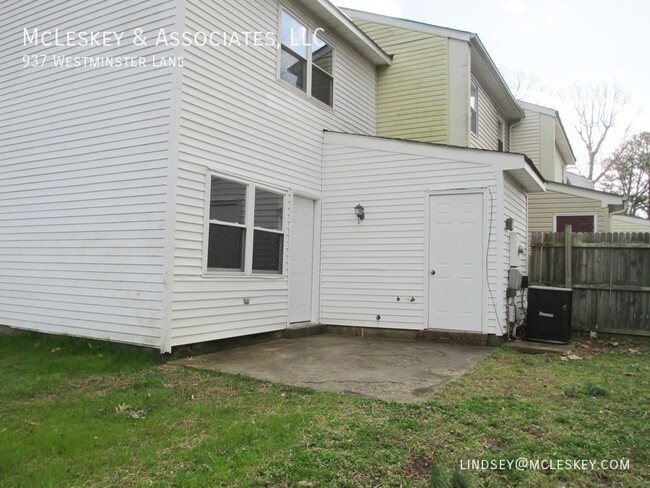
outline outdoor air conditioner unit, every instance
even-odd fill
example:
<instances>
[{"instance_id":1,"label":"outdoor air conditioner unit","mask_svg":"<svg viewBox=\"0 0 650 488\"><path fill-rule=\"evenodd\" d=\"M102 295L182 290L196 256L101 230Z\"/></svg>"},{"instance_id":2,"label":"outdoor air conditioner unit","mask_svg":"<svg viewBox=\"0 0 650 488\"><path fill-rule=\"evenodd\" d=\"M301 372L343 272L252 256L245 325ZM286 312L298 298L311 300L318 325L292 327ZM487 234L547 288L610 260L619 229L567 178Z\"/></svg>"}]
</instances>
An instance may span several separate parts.
<instances>
[{"instance_id":1,"label":"outdoor air conditioner unit","mask_svg":"<svg viewBox=\"0 0 650 488\"><path fill-rule=\"evenodd\" d=\"M529 286L528 291L528 308L526 334L526 339L531 341L566 344L571 340L572 289L540 286Z\"/></svg>"}]
</instances>

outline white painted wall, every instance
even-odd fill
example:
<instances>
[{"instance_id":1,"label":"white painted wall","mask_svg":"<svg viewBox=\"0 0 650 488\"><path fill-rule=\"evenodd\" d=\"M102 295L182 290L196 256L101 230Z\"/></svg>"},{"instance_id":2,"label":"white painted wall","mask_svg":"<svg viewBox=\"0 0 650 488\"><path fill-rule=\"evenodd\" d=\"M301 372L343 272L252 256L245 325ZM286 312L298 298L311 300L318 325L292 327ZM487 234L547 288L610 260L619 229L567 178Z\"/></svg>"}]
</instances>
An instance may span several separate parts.
<instances>
[{"instance_id":1,"label":"white painted wall","mask_svg":"<svg viewBox=\"0 0 650 488\"><path fill-rule=\"evenodd\" d=\"M335 48L334 107L330 108L294 89L278 79L278 50L270 48L251 47L211 49L185 48L186 67L183 73L177 189L171 344L176 345L281 329L287 326L288 289L285 251L285 275L273 277L247 276L203 276L203 268L206 173L210 171L271 185L288 194L297 193L317 199L321 198L323 129L370 134L376 133L376 80L374 67L339 39L327 36L327 29L324 35ZM247 30L278 31L279 5L276 0L263 0L243 4L235 0L197 0L186 3L186 29L227 32ZM295 16L314 27L321 25L299 8L286 1ZM284 242L287 247L291 232L289 228ZM242 298L250 298L250 303L245 305ZM290 213L291 198L287 202Z\"/></svg>"},{"instance_id":2,"label":"white painted wall","mask_svg":"<svg viewBox=\"0 0 650 488\"><path fill-rule=\"evenodd\" d=\"M491 225L487 258L488 282L493 296L487 295L487 310L486 333L499 333L499 323L504 324L505 307L503 246L503 181L502 172L493 168L487 161L499 155L463 149L328 133L326 137L323 211L321 291L321 321L326 324L411 329L423 329L426 323L425 281L428 277L425 215L430 191L468 188L489 189L488 206ZM359 202L365 207L366 219L358 224L353 209ZM486 160L484 164L462 162L468 154Z\"/></svg>"},{"instance_id":3,"label":"white painted wall","mask_svg":"<svg viewBox=\"0 0 650 488\"><path fill-rule=\"evenodd\" d=\"M145 68L54 68L52 55L99 56L144 56L172 54L162 48L137 48L125 36L122 47L103 48L23 46L22 27L68 31L130 31L141 26L152 31L175 24L175 1L57 3L44 0L2 2L0 9L0 145L0 324L54 333L97 338L159 347L162 343L165 223L169 190L170 130L172 107L172 70ZM22 68L22 55L48 55L44 67Z\"/></svg>"}]
</instances>

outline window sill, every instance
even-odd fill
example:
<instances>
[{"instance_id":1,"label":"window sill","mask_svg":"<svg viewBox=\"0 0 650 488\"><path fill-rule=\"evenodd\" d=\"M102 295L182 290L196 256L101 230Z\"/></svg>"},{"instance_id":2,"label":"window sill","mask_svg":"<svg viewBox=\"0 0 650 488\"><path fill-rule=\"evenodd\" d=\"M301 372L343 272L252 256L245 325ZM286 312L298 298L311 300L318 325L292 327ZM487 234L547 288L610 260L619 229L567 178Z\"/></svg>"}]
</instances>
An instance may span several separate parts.
<instances>
[{"instance_id":1,"label":"window sill","mask_svg":"<svg viewBox=\"0 0 650 488\"><path fill-rule=\"evenodd\" d=\"M265 280L287 280L287 275L278 273L274 274L257 273L247 274L243 272L233 272L211 271L204 271L201 276L202 279L207 279L215 281L247 281L256 279Z\"/></svg>"},{"instance_id":2,"label":"window sill","mask_svg":"<svg viewBox=\"0 0 650 488\"><path fill-rule=\"evenodd\" d=\"M334 106L328 105L298 88L285 81L278 77L276 81L281 87L289 92L302 99L307 101L323 110L334 113Z\"/></svg>"}]
</instances>

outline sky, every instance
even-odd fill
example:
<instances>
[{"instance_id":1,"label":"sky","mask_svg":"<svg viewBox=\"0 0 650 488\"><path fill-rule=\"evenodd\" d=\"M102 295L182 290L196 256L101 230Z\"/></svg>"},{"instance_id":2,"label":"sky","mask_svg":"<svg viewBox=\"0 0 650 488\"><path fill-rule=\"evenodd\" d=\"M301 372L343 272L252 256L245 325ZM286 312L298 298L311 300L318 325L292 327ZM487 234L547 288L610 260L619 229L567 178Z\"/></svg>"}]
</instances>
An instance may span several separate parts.
<instances>
[{"instance_id":1,"label":"sky","mask_svg":"<svg viewBox=\"0 0 650 488\"><path fill-rule=\"evenodd\" d=\"M624 129L629 125L630 134L650 130L650 64L648 56L650 46L648 21L650 17L650 1L643 0L410 0L333 0L336 5L477 33L498 68L506 79L517 73L524 73L526 77L537 80L536 86L521 97L527 101L558 109L579 164L576 170L584 172L585 149L573 127L573 110L570 100L562 98L558 93L568 93L569 88L576 83L617 83L629 93L630 100L621 115L619 124L604 148L607 152L613 150L624 137Z\"/></svg>"}]
</instances>

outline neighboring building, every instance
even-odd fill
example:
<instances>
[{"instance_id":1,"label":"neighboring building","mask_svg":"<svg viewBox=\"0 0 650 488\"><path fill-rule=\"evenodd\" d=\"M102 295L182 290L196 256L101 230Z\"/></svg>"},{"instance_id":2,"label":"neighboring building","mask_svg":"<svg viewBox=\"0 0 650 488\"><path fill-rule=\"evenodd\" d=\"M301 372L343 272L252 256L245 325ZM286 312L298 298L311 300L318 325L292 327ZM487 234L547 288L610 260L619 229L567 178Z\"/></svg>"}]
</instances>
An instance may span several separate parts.
<instances>
[{"instance_id":1,"label":"neighboring building","mask_svg":"<svg viewBox=\"0 0 650 488\"><path fill-rule=\"evenodd\" d=\"M526 192L543 190L543 179L525 156L377 138L377 79L390 68L392 58L327 0L261 0L246 10L232 0L165 1L144 8L139 2L84 3L78 8L31 3L0 10L2 23L16 26L5 47L8 60L45 52L43 46L23 46L22 25L71 30L131 32L141 25L150 39L162 29L179 32L274 32L282 46L134 46L132 42L109 49L110 55L184 57L183 69L145 67L22 67L19 62L2 64L0 107L9 123L0 128L0 215L0 323L14 327L144 345L170 351L173 346L284 329L300 322L412 329L444 329L501 335L505 332L507 272L511 265L526 266L503 223L509 217L526 244ZM467 50L462 88L451 88L448 100L465 93L464 109L452 113L464 122L448 133L444 142L498 149L497 112L510 122L520 115L508 96L483 97L499 83L477 40L448 39L450 50ZM47 55L108 56L106 48L50 46ZM471 75L478 84L478 138L469 135ZM305 35L311 45L291 43L291 32ZM356 220L354 206L364 204L366 220Z\"/></svg>"},{"instance_id":2,"label":"neighboring building","mask_svg":"<svg viewBox=\"0 0 650 488\"><path fill-rule=\"evenodd\" d=\"M586 178L567 171L567 167L575 165L576 160L560 117L559 113L553 109L521 101L525 114L523 121L512 127L511 149L516 152L521 152L528 155L547 181L547 191L543 193L531 194L528 201L528 232L563 232L565 224L571 224L573 232L610 232L610 216L624 211L624 199L620 196L595 190L592 182Z\"/></svg>"},{"instance_id":3,"label":"neighboring building","mask_svg":"<svg viewBox=\"0 0 650 488\"><path fill-rule=\"evenodd\" d=\"M523 120L511 128L511 151L526 154L533 162L540 171L546 180L561 183L567 183L567 167L575 165L576 160L559 114L556 110L525 102L519 101L525 115Z\"/></svg>"},{"instance_id":4,"label":"neighboring building","mask_svg":"<svg viewBox=\"0 0 650 488\"><path fill-rule=\"evenodd\" d=\"M621 213L624 209L624 199L620 196L604 192L553 182L547 182L547 191L542 194L530 194L528 201L528 232L563 232L565 224L572 224L573 232L610 232L610 217L616 212Z\"/></svg>"},{"instance_id":5,"label":"neighboring building","mask_svg":"<svg viewBox=\"0 0 650 488\"><path fill-rule=\"evenodd\" d=\"M610 218L610 232L650 232L650 220L645 219L638 217L626 215L612 215Z\"/></svg>"},{"instance_id":6,"label":"neighboring building","mask_svg":"<svg viewBox=\"0 0 650 488\"><path fill-rule=\"evenodd\" d=\"M566 174L566 183L570 185L594 190L595 188L593 181L586 177L567 171Z\"/></svg>"},{"instance_id":7,"label":"neighboring building","mask_svg":"<svg viewBox=\"0 0 650 488\"><path fill-rule=\"evenodd\" d=\"M473 33L349 9L342 10L387 52L393 56L392 66L378 70L377 135L500 151L509 151L509 127L523 118L524 114L477 35Z\"/></svg>"}]
</instances>

